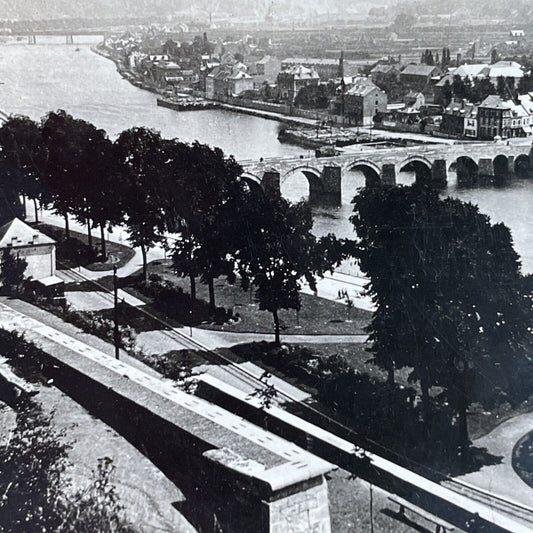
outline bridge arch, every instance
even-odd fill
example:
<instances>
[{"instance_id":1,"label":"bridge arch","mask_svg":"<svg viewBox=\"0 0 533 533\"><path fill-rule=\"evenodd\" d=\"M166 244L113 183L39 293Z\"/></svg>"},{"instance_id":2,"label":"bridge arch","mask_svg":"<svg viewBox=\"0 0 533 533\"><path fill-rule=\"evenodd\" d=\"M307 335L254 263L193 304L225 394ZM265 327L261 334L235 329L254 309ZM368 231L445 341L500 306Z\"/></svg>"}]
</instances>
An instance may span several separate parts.
<instances>
[{"instance_id":1,"label":"bridge arch","mask_svg":"<svg viewBox=\"0 0 533 533\"><path fill-rule=\"evenodd\" d=\"M431 172L432 164L426 157L414 155L409 157L399 164L398 167L399 172L406 170L412 170L415 174L415 178L417 182L430 182L431 178Z\"/></svg>"},{"instance_id":2,"label":"bridge arch","mask_svg":"<svg viewBox=\"0 0 533 533\"><path fill-rule=\"evenodd\" d=\"M246 182L247 185L251 188L257 188L257 187L261 188L261 178L258 176L249 172L243 172L241 175L241 179Z\"/></svg>"},{"instance_id":3,"label":"bridge arch","mask_svg":"<svg viewBox=\"0 0 533 533\"><path fill-rule=\"evenodd\" d=\"M502 154L498 154L493 160L493 165L494 175L496 179L501 178L506 178L509 172L508 163L508 157Z\"/></svg>"},{"instance_id":4,"label":"bridge arch","mask_svg":"<svg viewBox=\"0 0 533 533\"><path fill-rule=\"evenodd\" d=\"M521 177L524 177L528 175L532 169L531 161L528 155L524 154L520 154L515 158L514 167L515 174Z\"/></svg>"},{"instance_id":5,"label":"bridge arch","mask_svg":"<svg viewBox=\"0 0 533 533\"><path fill-rule=\"evenodd\" d=\"M324 191L324 185L322 179L322 174L319 169L306 165L299 165L288 170L281 179L281 187L291 175L300 173L304 175L309 185L309 202L312 204L317 203L318 199Z\"/></svg>"},{"instance_id":6,"label":"bridge arch","mask_svg":"<svg viewBox=\"0 0 533 533\"><path fill-rule=\"evenodd\" d=\"M479 168L477 163L470 157L465 155L457 157L455 164L457 176L457 183L460 185L470 185L477 182Z\"/></svg>"},{"instance_id":7,"label":"bridge arch","mask_svg":"<svg viewBox=\"0 0 533 533\"><path fill-rule=\"evenodd\" d=\"M369 160L364 159L356 160L349 163L344 167L344 171L354 171L356 170L362 172L365 178L365 187L375 187L381 185L381 171L380 167L376 164Z\"/></svg>"}]
</instances>

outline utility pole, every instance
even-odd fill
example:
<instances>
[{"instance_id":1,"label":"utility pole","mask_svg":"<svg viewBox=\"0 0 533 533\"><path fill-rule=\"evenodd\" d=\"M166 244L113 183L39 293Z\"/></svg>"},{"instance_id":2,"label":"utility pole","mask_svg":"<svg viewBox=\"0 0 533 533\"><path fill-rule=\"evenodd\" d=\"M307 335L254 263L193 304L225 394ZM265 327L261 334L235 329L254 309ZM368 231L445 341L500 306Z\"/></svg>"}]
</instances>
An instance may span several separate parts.
<instances>
[{"instance_id":1,"label":"utility pole","mask_svg":"<svg viewBox=\"0 0 533 533\"><path fill-rule=\"evenodd\" d=\"M118 313L118 290L117 269L115 265L113 267L113 277L114 299L114 335L115 357L118 361L119 357L119 353L120 347L119 348L120 341L119 336Z\"/></svg>"}]
</instances>

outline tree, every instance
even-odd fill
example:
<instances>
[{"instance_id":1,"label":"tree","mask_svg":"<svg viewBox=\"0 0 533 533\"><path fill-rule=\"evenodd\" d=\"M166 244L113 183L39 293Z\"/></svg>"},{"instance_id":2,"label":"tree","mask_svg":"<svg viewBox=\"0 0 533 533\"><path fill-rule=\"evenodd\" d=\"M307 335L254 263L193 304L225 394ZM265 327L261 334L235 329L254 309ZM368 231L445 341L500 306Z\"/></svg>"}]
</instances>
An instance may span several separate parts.
<instances>
[{"instance_id":1,"label":"tree","mask_svg":"<svg viewBox=\"0 0 533 533\"><path fill-rule=\"evenodd\" d=\"M46 157L43 167L45 171L45 180L50 192L51 200L55 212L65 218L65 230L66 238L70 237L68 214L80 214L86 207L84 189L90 186L90 181L86 184L86 175L85 160L87 135L90 125L84 121L75 119L62 110L55 112L50 112L44 119L41 127L43 140L46 151Z\"/></svg>"},{"instance_id":2,"label":"tree","mask_svg":"<svg viewBox=\"0 0 533 533\"><path fill-rule=\"evenodd\" d=\"M13 255L10 249L5 249L2 255L2 259L0 263L0 283L10 291L14 290L17 294L24 280L24 273L27 267L27 262L24 258Z\"/></svg>"},{"instance_id":3,"label":"tree","mask_svg":"<svg viewBox=\"0 0 533 533\"><path fill-rule=\"evenodd\" d=\"M116 225L123 221L123 212L121 202L117 194L121 189L120 179L121 179L112 144L104 130L98 129L88 123L85 127L86 133L83 160L84 173L78 177L83 193L84 203L77 213L77 218L86 221L88 225L89 239L91 234L90 230L91 224L100 228L101 242L101 254L104 261L107 257L105 234L105 227Z\"/></svg>"},{"instance_id":4,"label":"tree","mask_svg":"<svg viewBox=\"0 0 533 533\"><path fill-rule=\"evenodd\" d=\"M476 380L481 380L486 369L496 364L512 364L523 355L520 348L531 339L527 327L531 320L531 305L520 289L520 266L508 229L501 224L491 225L488 217L479 213L477 206L454 199L441 200L436 192L418 185L388 189L367 189L355 198L354 214L351 218L360 240L357 254L363 271L370 277L369 291L377 307L369 327L374 362L388 372L391 382L396 368L411 367L410 379L420 382L425 420L430 421L430 387L440 386L457 414L457 425L461 445L465 450L468 442L466 412L469 404L476 399Z\"/></svg>"},{"instance_id":5,"label":"tree","mask_svg":"<svg viewBox=\"0 0 533 533\"><path fill-rule=\"evenodd\" d=\"M496 90L498 95L504 100L508 98L508 90L505 79L502 75L497 78L497 83Z\"/></svg>"},{"instance_id":6,"label":"tree","mask_svg":"<svg viewBox=\"0 0 533 533\"><path fill-rule=\"evenodd\" d=\"M149 129L142 128L132 128L123 132L114 143L114 149L120 180L117 190L125 216L125 223L129 233L128 239L132 245L141 249L143 262L143 277L147 282L148 276L147 254L149 249L159 242L166 228L163 206L166 192L162 186L162 180L166 167L164 144L159 133Z\"/></svg>"},{"instance_id":7,"label":"tree","mask_svg":"<svg viewBox=\"0 0 533 533\"><path fill-rule=\"evenodd\" d=\"M305 86L301 88L295 98L294 102L296 106L306 109L324 109L328 107L329 103L328 90L326 86L322 85L316 86Z\"/></svg>"},{"instance_id":8,"label":"tree","mask_svg":"<svg viewBox=\"0 0 533 533\"><path fill-rule=\"evenodd\" d=\"M5 173L18 193L33 200L36 220L38 222L37 202L47 201L46 190L43 182L42 169L44 154L40 125L27 117L21 116L11 116L0 128L1 162Z\"/></svg>"},{"instance_id":9,"label":"tree","mask_svg":"<svg viewBox=\"0 0 533 533\"><path fill-rule=\"evenodd\" d=\"M7 444L0 447L0 531L7 533L22 533L42 531L53 531L59 533L80 533L97 531L103 533L134 533L135 529L129 526L122 516L122 509L110 477L114 467L109 458L99 459L97 473L93 482L88 488L78 490L73 495L64 476L68 465L68 452L71 446L64 442L65 435L53 430L51 417L43 413L42 409L31 401L25 401L18 406L17 424Z\"/></svg>"},{"instance_id":10,"label":"tree","mask_svg":"<svg viewBox=\"0 0 533 533\"><path fill-rule=\"evenodd\" d=\"M533 76L530 74L526 74L526 75L519 79L518 92L520 94L526 94L533 91Z\"/></svg>"},{"instance_id":11,"label":"tree","mask_svg":"<svg viewBox=\"0 0 533 533\"><path fill-rule=\"evenodd\" d=\"M50 420L34 403L27 403L21 407L17 417L17 425L7 445L0 447L0 524L0 531L22 533L30 531L57 531L61 523L59 507L63 489L61 478L66 468L68 445L61 443L60 435L50 428Z\"/></svg>"},{"instance_id":12,"label":"tree","mask_svg":"<svg viewBox=\"0 0 533 533\"><path fill-rule=\"evenodd\" d=\"M189 277L191 285L191 298L196 297L195 278L201 276L202 281L208 284L210 306L215 309L214 279L223 275L232 283L235 279L235 270L232 234L239 229L240 221L235 218L236 209L243 192L243 183L240 179L242 169L232 157L226 158L221 150L196 142L191 146L174 144L173 155L169 157L171 169L168 176L175 182L169 187L176 190L176 198L172 203L180 206L181 212L175 217L179 222L172 230L180 235L173 245L173 263L177 273ZM175 198L171 193L168 198Z\"/></svg>"},{"instance_id":13,"label":"tree","mask_svg":"<svg viewBox=\"0 0 533 533\"><path fill-rule=\"evenodd\" d=\"M443 100L443 104L446 108L451 101L453 96L453 93L452 86L448 80L446 80L443 86L442 96Z\"/></svg>"},{"instance_id":14,"label":"tree","mask_svg":"<svg viewBox=\"0 0 533 533\"><path fill-rule=\"evenodd\" d=\"M462 76L456 75L453 78L452 89L454 96L460 99L465 99L467 96L466 91L466 87L465 83L461 77Z\"/></svg>"},{"instance_id":15,"label":"tree","mask_svg":"<svg viewBox=\"0 0 533 533\"><path fill-rule=\"evenodd\" d=\"M312 225L312 215L309 206L305 203L292 204L280 197L251 192L238 213L243 225L240 234L235 236L240 241L236 246L237 262L243 288L247 290L250 284L254 286L260 309L269 311L273 317L276 344L280 344L280 323L278 313L280 309L300 309L301 303L299 291L301 287L302 279L306 280L312 290L316 290L316 275L320 275L338 265L344 256L343 242L338 241L332 234L318 239L311 233Z\"/></svg>"},{"instance_id":16,"label":"tree","mask_svg":"<svg viewBox=\"0 0 533 533\"><path fill-rule=\"evenodd\" d=\"M473 85L472 89L471 100L473 103L477 103L481 102L487 98L487 96L496 94L496 89L492 83L489 78L476 78Z\"/></svg>"}]
</instances>

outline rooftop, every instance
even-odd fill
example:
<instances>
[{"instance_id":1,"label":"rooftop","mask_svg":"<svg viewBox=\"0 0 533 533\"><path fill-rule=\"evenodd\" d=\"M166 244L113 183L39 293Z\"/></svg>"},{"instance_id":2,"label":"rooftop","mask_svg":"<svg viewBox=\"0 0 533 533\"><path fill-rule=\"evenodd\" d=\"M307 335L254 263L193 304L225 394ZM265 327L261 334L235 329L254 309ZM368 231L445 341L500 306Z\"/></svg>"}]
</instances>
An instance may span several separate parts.
<instances>
[{"instance_id":1,"label":"rooftop","mask_svg":"<svg viewBox=\"0 0 533 533\"><path fill-rule=\"evenodd\" d=\"M0 248L13 247L23 247L46 244L53 244L56 242L46 235L33 228L17 218L15 218L0 227Z\"/></svg>"}]
</instances>

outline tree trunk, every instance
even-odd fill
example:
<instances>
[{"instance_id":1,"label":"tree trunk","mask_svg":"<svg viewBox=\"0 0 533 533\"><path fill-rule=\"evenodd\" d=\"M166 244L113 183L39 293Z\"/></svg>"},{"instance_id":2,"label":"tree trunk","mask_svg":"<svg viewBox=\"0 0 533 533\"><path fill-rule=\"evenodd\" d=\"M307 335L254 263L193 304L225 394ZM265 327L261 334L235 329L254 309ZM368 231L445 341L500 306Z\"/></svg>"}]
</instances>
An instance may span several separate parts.
<instances>
[{"instance_id":1,"label":"tree trunk","mask_svg":"<svg viewBox=\"0 0 533 533\"><path fill-rule=\"evenodd\" d=\"M107 260L107 253L105 235L105 231L104 224L100 224L101 236L101 248L102 260L105 261Z\"/></svg>"},{"instance_id":2,"label":"tree trunk","mask_svg":"<svg viewBox=\"0 0 533 533\"><path fill-rule=\"evenodd\" d=\"M143 278L145 282L148 282L148 278L147 259L147 252L146 248L144 244L140 245L141 250L143 263Z\"/></svg>"},{"instance_id":3,"label":"tree trunk","mask_svg":"<svg viewBox=\"0 0 533 533\"><path fill-rule=\"evenodd\" d=\"M276 310L272 312L272 313L274 321L275 333L275 341L274 341L276 345L280 345L280 325L277 310Z\"/></svg>"},{"instance_id":4,"label":"tree trunk","mask_svg":"<svg viewBox=\"0 0 533 533\"><path fill-rule=\"evenodd\" d=\"M190 294L193 306L196 299L196 285L195 276L192 274L191 273L189 277L190 279Z\"/></svg>"},{"instance_id":5,"label":"tree trunk","mask_svg":"<svg viewBox=\"0 0 533 533\"><path fill-rule=\"evenodd\" d=\"M467 418L468 400L463 376L458 377L460 381L459 388L459 395L457 403L458 416L459 445L462 452L461 457L462 457L463 467L466 467L467 458L469 449L468 427Z\"/></svg>"},{"instance_id":6,"label":"tree trunk","mask_svg":"<svg viewBox=\"0 0 533 533\"><path fill-rule=\"evenodd\" d=\"M216 307L215 302L215 301L214 280L212 276L209 276L208 280L209 296L209 303L212 311L214 311Z\"/></svg>"},{"instance_id":7,"label":"tree trunk","mask_svg":"<svg viewBox=\"0 0 533 533\"><path fill-rule=\"evenodd\" d=\"M86 222L87 222L88 240L88 244L91 250L93 249L92 235L91 228L91 223L89 219L87 219Z\"/></svg>"},{"instance_id":8,"label":"tree trunk","mask_svg":"<svg viewBox=\"0 0 533 533\"><path fill-rule=\"evenodd\" d=\"M35 222L38 223L39 223L38 211L38 207L36 198L33 198L34 209L35 217Z\"/></svg>"},{"instance_id":9,"label":"tree trunk","mask_svg":"<svg viewBox=\"0 0 533 533\"><path fill-rule=\"evenodd\" d=\"M65 222L65 235L66 239L70 239L70 232L69 223L68 214L64 214Z\"/></svg>"}]
</instances>

